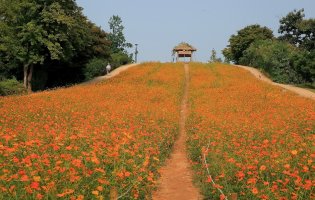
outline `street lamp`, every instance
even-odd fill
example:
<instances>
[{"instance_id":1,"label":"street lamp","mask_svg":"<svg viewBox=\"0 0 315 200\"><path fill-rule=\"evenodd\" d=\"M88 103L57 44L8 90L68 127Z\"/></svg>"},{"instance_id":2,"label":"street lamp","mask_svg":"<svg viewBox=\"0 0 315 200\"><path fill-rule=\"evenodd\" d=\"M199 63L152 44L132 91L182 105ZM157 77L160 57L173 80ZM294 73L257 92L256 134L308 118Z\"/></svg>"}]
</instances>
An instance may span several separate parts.
<instances>
[{"instance_id":1,"label":"street lamp","mask_svg":"<svg viewBox=\"0 0 315 200\"><path fill-rule=\"evenodd\" d=\"M135 44L136 48L135 49L135 63L137 63L137 60L138 50L137 46L138 48L138 44Z\"/></svg>"}]
</instances>

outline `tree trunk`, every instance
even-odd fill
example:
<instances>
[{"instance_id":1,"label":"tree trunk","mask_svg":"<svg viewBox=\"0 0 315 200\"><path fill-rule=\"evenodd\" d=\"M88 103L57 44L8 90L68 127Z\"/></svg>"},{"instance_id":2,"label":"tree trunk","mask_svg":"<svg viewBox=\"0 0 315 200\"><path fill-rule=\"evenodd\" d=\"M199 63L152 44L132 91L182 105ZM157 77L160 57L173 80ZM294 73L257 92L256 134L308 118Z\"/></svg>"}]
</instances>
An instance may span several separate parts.
<instances>
[{"instance_id":1,"label":"tree trunk","mask_svg":"<svg viewBox=\"0 0 315 200\"><path fill-rule=\"evenodd\" d=\"M29 67L28 73L27 76L27 89L30 94L32 91L32 85L31 80L32 82L33 71L34 67L32 63Z\"/></svg>"},{"instance_id":2,"label":"tree trunk","mask_svg":"<svg viewBox=\"0 0 315 200\"><path fill-rule=\"evenodd\" d=\"M24 86L27 90L28 86L28 78L29 64L25 64L24 67Z\"/></svg>"}]
</instances>

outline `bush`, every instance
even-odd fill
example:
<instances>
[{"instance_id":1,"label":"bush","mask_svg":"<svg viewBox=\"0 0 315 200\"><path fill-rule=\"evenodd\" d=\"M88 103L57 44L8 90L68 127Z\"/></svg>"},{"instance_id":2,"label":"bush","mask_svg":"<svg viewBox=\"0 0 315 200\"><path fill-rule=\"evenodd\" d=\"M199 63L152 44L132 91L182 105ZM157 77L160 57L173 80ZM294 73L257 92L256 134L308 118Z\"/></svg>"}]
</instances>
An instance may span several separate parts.
<instances>
[{"instance_id":1,"label":"bush","mask_svg":"<svg viewBox=\"0 0 315 200\"><path fill-rule=\"evenodd\" d=\"M295 70L303 77L304 83L306 83L306 85L314 85L315 81L315 51L310 51L312 52L307 51L303 50L305 51L302 51L298 54L293 57Z\"/></svg>"},{"instance_id":2,"label":"bush","mask_svg":"<svg viewBox=\"0 0 315 200\"><path fill-rule=\"evenodd\" d=\"M125 65L132 62L132 60L129 55L125 54L127 53L120 52L119 53L115 53L111 55L112 60L111 64L113 68L114 69L122 65Z\"/></svg>"},{"instance_id":3,"label":"bush","mask_svg":"<svg viewBox=\"0 0 315 200\"><path fill-rule=\"evenodd\" d=\"M305 82L301 73L296 69L295 62L296 57L298 57L301 52L300 50L288 43L275 40L264 40L255 42L245 51L243 56L240 60L240 64L247 65L262 69L269 74L272 79L277 82L284 83L301 83Z\"/></svg>"},{"instance_id":4,"label":"bush","mask_svg":"<svg viewBox=\"0 0 315 200\"><path fill-rule=\"evenodd\" d=\"M0 96L2 96L13 95L26 93L26 89L24 88L23 84L19 82L14 78L15 79L9 79L1 81L0 82Z\"/></svg>"},{"instance_id":5,"label":"bush","mask_svg":"<svg viewBox=\"0 0 315 200\"><path fill-rule=\"evenodd\" d=\"M103 75L105 72L105 70L107 62L105 59L97 58L93 58L87 63L84 69L84 75L86 80L89 80L97 76Z\"/></svg>"}]
</instances>

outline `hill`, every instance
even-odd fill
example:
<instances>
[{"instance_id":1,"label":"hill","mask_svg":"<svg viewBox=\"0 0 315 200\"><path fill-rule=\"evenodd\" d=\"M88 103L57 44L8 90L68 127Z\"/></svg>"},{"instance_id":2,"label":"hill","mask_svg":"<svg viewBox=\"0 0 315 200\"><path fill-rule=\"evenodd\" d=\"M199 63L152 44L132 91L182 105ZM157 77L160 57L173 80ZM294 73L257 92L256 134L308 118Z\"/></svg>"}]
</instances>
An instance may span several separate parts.
<instances>
[{"instance_id":1,"label":"hill","mask_svg":"<svg viewBox=\"0 0 315 200\"><path fill-rule=\"evenodd\" d=\"M184 97L185 79L184 64L145 63L121 73L115 77L96 84L82 85L69 88L21 96L0 97L0 199L109 199L138 199L151 198L152 192L158 185L161 168L173 150L179 134L181 115L181 103ZM195 184L200 187L204 198L223 199L232 194L242 199L310 199L314 198L314 164L315 102L273 85L258 80L245 70L231 65L190 63L187 93L187 117L185 129L187 136L186 146L190 163L195 175Z\"/></svg>"}]
</instances>

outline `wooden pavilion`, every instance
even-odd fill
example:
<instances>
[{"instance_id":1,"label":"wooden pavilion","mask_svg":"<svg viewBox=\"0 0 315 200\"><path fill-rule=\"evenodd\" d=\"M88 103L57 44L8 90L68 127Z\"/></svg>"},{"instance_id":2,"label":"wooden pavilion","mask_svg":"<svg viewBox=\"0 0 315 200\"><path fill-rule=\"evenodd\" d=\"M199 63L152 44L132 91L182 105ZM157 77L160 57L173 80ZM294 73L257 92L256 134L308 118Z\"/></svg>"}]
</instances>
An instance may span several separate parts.
<instances>
[{"instance_id":1,"label":"wooden pavilion","mask_svg":"<svg viewBox=\"0 0 315 200\"><path fill-rule=\"evenodd\" d=\"M184 42L181 43L175 47L173 49L173 56L176 56L176 62L178 62L180 58L184 58L184 62L185 60L185 58L189 58L191 63L192 60L193 62L193 53L198 50L189 44Z\"/></svg>"}]
</instances>

